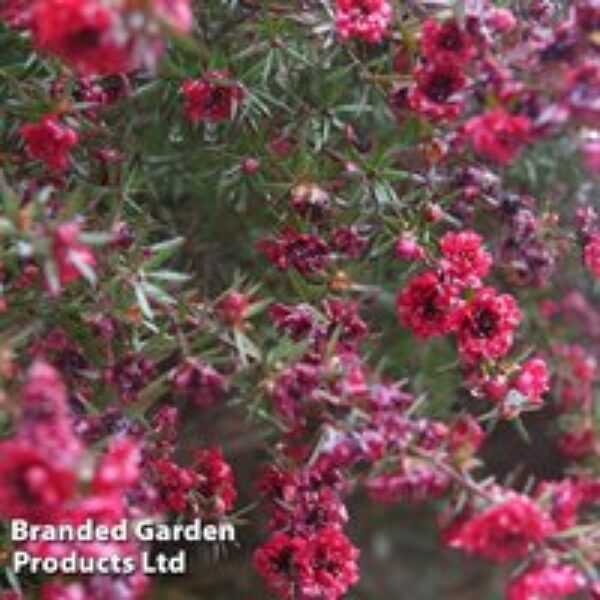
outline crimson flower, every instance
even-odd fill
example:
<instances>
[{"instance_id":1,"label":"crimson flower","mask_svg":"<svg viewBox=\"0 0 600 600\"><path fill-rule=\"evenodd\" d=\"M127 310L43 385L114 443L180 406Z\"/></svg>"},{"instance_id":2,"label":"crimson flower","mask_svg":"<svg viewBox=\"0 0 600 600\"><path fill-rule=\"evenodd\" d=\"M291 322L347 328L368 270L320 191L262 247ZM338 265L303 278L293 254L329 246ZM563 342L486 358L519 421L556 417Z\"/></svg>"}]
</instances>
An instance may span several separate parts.
<instances>
[{"instance_id":1,"label":"crimson flower","mask_svg":"<svg viewBox=\"0 0 600 600\"><path fill-rule=\"evenodd\" d=\"M197 490L202 498L204 512L211 516L220 516L232 509L236 498L236 492L232 468L224 459L222 452L218 447L199 450L195 453L193 468L199 477L199 483Z\"/></svg>"},{"instance_id":2,"label":"crimson flower","mask_svg":"<svg viewBox=\"0 0 600 600\"><path fill-rule=\"evenodd\" d=\"M440 247L443 257L440 262L442 270L455 281L464 285L475 287L479 284L479 280L488 274L492 263L492 256L484 250L481 236L472 231L462 231L445 233L440 242Z\"/></svg>"},{"instance_id":3,"label":"crimson flower","mask_svg":"<svg viewBox=\"0 0 600 600\"><path fill-rule=\"evenodd\" d=\"M506 165L511 163L515 160L522 149L529 142L531 135L531 122L527 117L520 115L512 115L501 108L490 110L482 115L470 119L465 126L465 132L476 152L481 155L501 165Z\"/></svg>"},{"instance_id":4,"label":"crimson flower","mask_svg":"<svg viewBox=\"0 0 600 600\"><path fill-rule=\"evenodd\" d=\"M281 600L292 600L295 596L296 582L304 567L301 563L306 545L306 540L298 536L292 536L278 531L264 544L255 551L253 561L255 570L265 579L267 587L275 593Z\"/></svg>"},{"instance_id":5,"label":"crimson flower","mask_svg":"<svg viewBox=\"0 0 600 600\"><path fill-rule=\"evenodd\" d=\"M128 71L132 67L128 47L118 38L118 14L107 3L96 0L45 0L35 4L33 15L33 33L34 41L40 49L54 54L83 74L96 74L101 75L114 74Z\"/></svg>"},{"instance_id":6,"label":"crimson flower","mask_svg":"<svg viewBox=\"0 0 600 600\"><path fill-rule=\"evenodd\" d=\"M464 304L453 317L453 323L457 336L460 355L468 364L484 359L497 359L507 354L513 343L514 331L521 318L521 313L514 298L507 294L500 294L492 288L486 287L476 291L472 299Z\"/></svg>"},{"instance_id":7,"label":"crimson flower","mask_svg":"<svg viewBox=\"0 0 600 600\"><path fill-rule=\"evenodd\" d=\"M450 329L450 316L456 300L456 293L453 287L442 280L439 274L433 271L428 271L410 279L407 284L398 295L396 304L399 317L403 324L410 329L418 336L424 338L446 334Z\"/></svg>"},{"instance_id":8,"label":"crimson flower","mask_svg":"<svg viewBox=\"0 0 600 600\"><path fill-rule=\"evenodd\" d=\"M106 453L102 458L94 476L93 485L95 491L100 494L105 493L121 492L139 480L140 472L140 451L139 444L129 437L121 437L112 441Z\"/></svg>"},{"instance_id":9,"label":"crimson flower","mask_svg":"<svg viewBox=\"0 0 600 600\"><path fill-rule=\"evenodd\" d=\"M528 569L510 581L507 590L506 596L507 600L557 600L561 598L569 597L583 588L585 584L585 578L576 568L570 565L542 564Z\"/></svg>"},{"instance_id":10,"label":"crimson flower","mask_svg":"<svg viewBox=\"0 0 600 600\"><path fill-rule=\"evenodd\" d=\"M29 123L22 125L19 131L25 143L26 154L31 158L41 160L47 167L60 171L67 169L70 161L69 153L72 147L77 144L78 136L75 130L61 123L55 114L46 114L39 123Z\"/></svg>"},{"instance_id":11,"label":"crimson flower","mask_svg":"<svg viewBox=\"0 0 600 600\"><path fill-rule=\"evenodd\" d=\"M459 524L449 537L448 542L451 547L459 548L487 559L503 562L512 559L526 556L535 544L542 542L552 529L551 521L528 497L521 495L515 495Z\"/></svg>"},{"instance_id":12,"label":"crimson flower","mask_svg":"<svg viewBox=\"0 0 600 600\"><path fill-rule=\"evenodd\" d=\"M453 119L459 115L463 107L463 103L459 95L465 86L466 80L459 64L446 60L420 66L415 70L414 75L416 86L410 90L407 98L409 107L416 112L435 121Z\"/></svg>"},{"instance_id":13,"label":"crimson flower","mask_svg":"<svg viewBox=\"0 0 600 600\"><path fill-rule=\"evenodd\" d=\"M358 571L356 563L359 553L344 534L336 529L327 526L309 538L302 557L305 567L300 586L301 591L306 597L324 600L338 600L358 579Z\"/></svg>"},{"instance_id":14,"label":"crimson flower","mask_svg":"<svg viewBox=\"0 0 600 600\"><path fill-rule=\"evenodd\" d=\"M189 79L184 81L181 90L185 100L185 115L193 124L202 121L217 123L232 119L244 96L243 88L237 83L231 82L228 74L222 71L213 70L208 72L200 79Z\"/></svg>"},{"instance_id":15,"label":"crimson flower","mask_svg":"<svg viewBox=\"0 0 600 600\"><path fill-rule=\"evenodd\" d=\"M512 385L516 389L528 399L528 401L534 404L540 404L542 401L542 395L549 390L549 376L547 364L542 358L535 357L526 361L521 367Z\"/></svg>"},{"instance_id":16,"label":"crimson flower","mask_svg":"<svg viewBox=\"0 0 600 600\"><path fill-rule=\"evenodd\" d=\"M59 510L73 494L75 481L74 474L71 470L51 463L43 452L32 445L15 439L0 443L0 454L3 458L0 462L0 515L5 518L23 518L33 521L50 521L56 517Z\"/></svg>"},{"instance_id":17,"label":"crimson flower","mask_svg":"<svg viewBox=\"0 0 600 600\"><path fill-rule=\"evenodd\" d=\"M372 43L377 43L384 37L393 15L392 6L385 0L336 0L336 11L335 20L337 33L341 39L346 40L350 38L360 38Z\"/></svg>"},{"instance_id":18,"label":"crimson flower","mask_svg":"<svg viewBox=\"0 0 600 600\"><path fill-rule=\"evenodd\" d=\"M462 29L456 19L452 19L442 22L437 21L433 19L428 19L421 25L421 54L429 61L434 62L445 61L458 63L462 64L467 62L473 55L475 51L471 37Z\"/></svg>"},{"instance_id":19,"label":"crimson flower","mask_svg":"<svg viewBox=\"0 0 600 600\"><path fill-rule=\"evenodd\" d=\"M326 242L317 235L299 232L292 229L284 229L276 239L264 238L258 242L258 247L275 266L280 270L286 270L291 267L295 268L301 275L306 275L320 271L325 267L329 260L329 248Z\"/></svg>"}]
</instances>

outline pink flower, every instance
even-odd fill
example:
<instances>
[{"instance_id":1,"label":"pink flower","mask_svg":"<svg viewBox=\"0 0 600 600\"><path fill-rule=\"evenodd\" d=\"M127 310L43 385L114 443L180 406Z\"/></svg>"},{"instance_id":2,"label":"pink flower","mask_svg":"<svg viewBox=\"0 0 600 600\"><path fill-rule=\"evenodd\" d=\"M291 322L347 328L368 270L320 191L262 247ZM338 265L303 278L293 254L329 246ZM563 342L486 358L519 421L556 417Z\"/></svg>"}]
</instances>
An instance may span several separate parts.
<instances>
[{"instance_id":1,"label":"pink flower","mask_svg":"<svg viewBox=\"0 0 600 600\"><path fill-rule=\"evenodd\" d=\"M314 332L316 326L314 309L308 304L300 304L293 306L288 306L281 303L273 304L269 309L269 315L275 326L295 340L299 340L309 335Z\"/></svg>"},{"instance_id":2,"label":"pink flower","mask_svg":"<svg viewBox=\"0 0 600 600\"><path fill-rule=\"evenodd\" d=\"M444 22L439 22L433 19L428 19L421 25L421 53L428 61L435 62L443 61L459 63L459 64L466 63L473 55L475 51L471 38L461 27L455 19L450 19Z\"/></svg>"},{"instance_id":3,"label":"pink flower","mask_svg":"<svg viewBox=\"0 0 600 600\"><path fill-rule=\"evenodd\" d=\"M459 115L464 105L459 94L465 86L466 80L459 64L447 60L417 67L414 74L416 86L410 90L407 100L411 109L435 121L453 119Z\"/></svg>"},{"instance_id":4,"label":"pink flower","mask_svg":"<svg viewBox=\"0 0 600 600\"><path fill-rule=\"evenodd\" d=\"M148 468L150 477L157 489L159 495L157 506L158 510L170 510L180 513L186 512L192 515L199 515L204 518L219 518L232 509L236 498L236 491L232 469L224 459L219 447L196 450L192 467L182 467L169 458L161 457L149 461Z\"/></svg>"},{"instance_id":5,"label":"pink flower","mask_svg":"<svg viewBox=\"0 0 600 600\"><path fill-rule=\"evenodd\" d=\"M425 249L411 236L407 235L403 235L396 240L394 249L396 257L402 260L422 260L425 256Z\"/></svg>"},{"instance_id":6,"label":"pink flower","mask_svg":"<svg viewBox=\"0 0 600 600\"><path fill-rule=\"evenodd\" d=\"M507 8L503 8L493 7L486 16L486 20L491 29L501 34L509 32L515 27L517 20L515 16L511 10Z\"/></svg>"},{"instance_id":7,"label":"pink flower","mask_svg":"<svg viewBox=\"0 0 600 600\"><path fill-rule=\"evenodd\" d=\"M462 549L469 553L475 554L484 558L501 562L525 556L552 531L552 523L528 497L520 495L515 495L491 507L459 524L449 537L448 542L451 547Z\"/></svg>"},{"instance_id":8,"label":"pink flower","mask_svg":"<svg viewBox=\"0 0 600 600\"><path fill-rule=\"evenodd\" d=\"M360 38L372 43L376 43L382 40L392 19L393 13L391 5L385 0L336 0L336 11L335 20L337 33L342 40L346 40L350 38Z\"/></svg>"},{"instance_id":9,"label":"pink flower","mask_svg":"<svg viewBox=\"0 0 600 600\"><path fill-rule=\"evenodd\" d=\"M483 359L497 359L507 354L513 343L514 332L521 318L521 313L513 297L507 294L500 294L491 287L478 289L474 295L453 317L453 325L456 330L460 355L463 360L468 363L478 362Z\"/></svg>"},{"instance_id":10,"label":"pink flower","mask_svg":"<svg viewBox=\"0 0 600 600\"><path fill-rule=\"evenodd\" d=\"M302 556L304 566L299 588L304 597L326 600L336 600L344 595L350 586L357 582L358 576L357 560L359 553L344 534L336 529L330 527L326 527L309 537Z\"/></svg>"},{"instance_id":11,"label":"pink flower","mask_svg":"<svg viewBox=\"0 0 600 600\"><path fill-rule=\"evenodd\" d=\"M398 314L401 322L418 336L424 338L446 334L450 329L450 316L455 304L455 291L448 283L444 282L436 272L428 271L410 279L406 285L397 296L396 305Z\"/></svg>"},{"instance_id":12,"label":"pink flower","mask_svg":"<svg viewBox=\"0 0 600 600\"><path fill-rule=\"evenodd\" d=\"M0 462L0 515L4 518L23 518L33 521L50 522L59 516L59 511L73 495L75 482L74 473L69 469L50 462L43 450L33 445L15 439L6 441L0 443L0 454L3 458Z\"/></svg>"},{"instance_id":13,"label":"pink flower","mask_svg":"<svg viewBox=\"0 0 600 600\"><path fill-rule=\"evenodd\" d=\"M484 438L484 432L477 420L470 415L464 415L453 422L450 427L448 433L448 446L450 451L455 455L466 455L467 457L475 453L480 447Z\"/></svg>"},{"instance_id":14,"label":"pink flower","mask_svg":"<svg viewBox=\"0 0 600 600\"><path fill-rule=\"evenodd\" d=\"M94 490L98 493L105 493L122 492L139 480L140 474L140 451L139 444L129 437L121 437L112 441L96 470L93 483Z\"/></svg>"},{"instance_id":15,"label":"pink flower","mask_svg":"<svg viewBox=\"0 0 600 600\"><path fill-rule=\"evenodd\" d=\"M180 34L189 31L193 22L193 17L191 4L190 0L154 0L154 9L156 17L171 27Z\"/></svg>"},{"instance_id":16,"label":"pink flower","mask_svg":"<svg viewBox=\"0 0 600 600\"><path fill-rule=\"evenodd\" d=\"M593 428L589 426L585 426L580 428L576 428L566 431L560 435L557 441L557 445L560 452L566 457L572 460L580 460L593 452L596 444L596 434Z\"/></svg>"},{"instance_id":17,"label":"pink flower","mask_svg":"<svg viewBox=\"0 0 600 600\"><path fill-rule=\"evenodd\" d=\"M527 398L530 403L539 405L542 401L542 395L549 390L549 376L547 364L542 358L537 357L527 360L521 367L512 384L512 386Z\"/></svg>"},{"instance_id":18,"label":"pink flower","mask_svg":"<svg viewBox=\"0 0 600 600\"><path fill-rule=\"evenodd\" d=\"M67 284L83 276L87 276L89 271L96 265L96 259L90 247L80 240L81 223L77 220L72 220L58 226L53 235L52 250L58 273L59 284Z\"/></svg>"},{"instance_id":19,"label":"pink flower","mask_svg":"<svg viewBox=\"0 0 600 600\"><path fill-rule=\"evenodd\" d=\"M585 245L584 250L584 264L595 279L600 279L600 233L597 233L590 238Z\"/></svg>"},{"instance_id":20,"label":"pink flower","mask_svg":"<svg viewBox=\"0 0 600 600\"><path fill-rule=\"evenodd\" d=\"M185 100L185 115L193 123L203 121L216 123L231 120L234 116L244 96L243 88L238 83L232 82L226 72L214 70L208 72L200 79L189 79L184 81L181 90Z\"/></svg>"},{"instance_id":21,"label":"pink flower","mask_svg":"<svg viewBox=\"0 0 600 600\"><path fill-rule=\"evenodd\" d=\"M296 581L304 567L301 563L306 545L306 539L279 532L273 535L269 540L255 551L253 562L255 570L265 579L267 587L283 600L293 600Z\"/></svg>"},{"instance_id":22,"label":"pink flower","mask_svg":"<svg viewBox=\"0 0 600 600\"><path fill-rule=\"evenodd\" d=\"M224 376L211 366L196 358L188 358L177 367L175 368L170 377L170 381L173 387L176 391L189 396L194 403L200 407L206 407L213 404L223 397L227 389L227 381Z\"/></svg>"},{"instance_id":23,"label":"pink flower","mask_svg":"<svg viewBox=\"0 0 600 600\"><path fill-rule=\"evenodd\" d=\"M70 161L69 151L77 144L78 136L75 130L61 123L55 114L46 114L39 123L30 123L22 125L19 131L21 136L25 142L25 147L27 154L30 158L40 160L46 164L49 168L61 171L68 168Z\"/></svg>"},{"instance_id":24,"label":"pink flower","mask_svg":"<svg viewBox=\"0 0 600 600\"><path fill-rule=\"evenodd\" d=\"M533 566L510 581L507 588L506 600L556 600L570 596L583 588L585 584L585 579L577 569L570 565L563 565L543 564L538 566Z\"/></svg>"},{"instance_id":25,"label":"pink flower","mask_svg":"<svg viewBox=\"0 0 600 600\"><path fill-rule=\"evenodd\" d=\"M27 380L22 391L22 415L17 437L41 451L46 459L57 465L70 469L76 464L81 454L81 444L73 429L73 420L66 389L60 373L47 363L40 361L35 361L27 373Z\"/></svg>"},{"instance_id":26,"label":"pink flower","mask_svg":"<svg viewBox=\"0 0 600 600\"><path fill-rule=\"evenodd\" d=\"M506 165L511 163L515 160L522 149L531 139L531 122L527 117L519 115L512 115L500 108L490 110L482 115L470 119L465 126L465 132L477 153L501 165Z\"/></svg>"},{"instance_id":27,"label":"pink flower","mask_svg":"<svg viewBox=\"0 0 600 600\"><path fill-rule=\"evenodd\" d=\"M195 451L193 467L199 478L199 484L196 488L203 514L215 517L221 516L232 509L237 495L235 487L233 472L229 464L225 461L221 450L216 447Z\"/></svg>"},{"instance_id":28,"label":"pink flower","mask_svg":"<svg viewBox=\"0 0 600 600\"><path fill-rule=\"evenodd\" d=\"M233 327L238 327L242 326L248 315L248 311L252 303L251 299L246 295L240 292L234 291L230 291L220 298L215 305L215 311L220 320L226 324Z\"/></svg>"},{"instance_id":29,"label":"pink flower","mask_svg":"<svg viewBox=\"0 0 600 600\"><path fill-rule=\"evenodd\" d=\"M33 36L36 44L40 49L54 54L83 74L113 74L128 71L131 67L130 51L118 35L119 17L116 11L106 3L95 0L44 0L35 4L33 16Z\"/></svg>"},{"instance_id":30,"label":"pink flower","mask_svg":"<svg viewBox=\"0 0 600 600\"><path fill-rule=\"evenodd\" d=\"M391 472L378 475L367 480L365 486L368 494L373 500L384 503L394 503L399 501L420 503L426 500L440 497L447 491L450 481L447 475L430 465L416 462L407 462Z\"/></svg>"},{"instance_id":31,"label":"pink flower","mask_svg":"<svg viewBox=\"0 0 600 600\"><path fill-rule=\"evenodd\" d=\"M483 249L481 236L471 231L462 231L457 233L451 232L445 234L440 241L440 247L443 257L440 262L441 269L450 277L458 283L472 287L478 287L480 280L488 274L492 263L492 256Z\"/></svg>"},{"instance_id":32,"label":"pink flower","mask_svg":"<svg viewBox=\"0 0 600 600\"><path fill-rule=\"evenodd\" d=\"M280 270L286 270L293 267L302 275L308 275L323 270L329 262L330 252L328 245L323 239L316 235L308 233L302 233L286 227L276 239L264 238L258 242L258 249L264 253L270 262Z\"/></svg>"}]
</instances>

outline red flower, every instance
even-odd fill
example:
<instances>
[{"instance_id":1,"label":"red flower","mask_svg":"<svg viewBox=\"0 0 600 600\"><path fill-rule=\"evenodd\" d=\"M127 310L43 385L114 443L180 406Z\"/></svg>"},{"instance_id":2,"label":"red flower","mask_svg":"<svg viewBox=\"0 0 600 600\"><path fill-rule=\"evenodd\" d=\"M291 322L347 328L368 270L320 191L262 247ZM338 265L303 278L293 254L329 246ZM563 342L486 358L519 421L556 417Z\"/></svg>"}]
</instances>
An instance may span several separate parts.
<instances>
[{"instance_id":1,"label":"red flower","mask_svg":"<svg viewBox=\"0 0 600 600\"><path fill-rule=\"evenodd\" d=\"M344 254L353 259L360 259L368 245L369 241L367 237L362 234L355 226L340 226L332 231L330 241L331 247L336 251Z\"/></svg>"},{"instance_id":2,"label":"red flower","mask_svg":"<svg viewBox=\"0 0 600 600\"><path fill-rule=\"evenodd\" d=\"M326 265L329 259L329 248L325 241L313 234L301 233L291 229L286 229L274 240L265 238L258 242L258 247L279 270L286 270L292 267L302 274L307 275L322 270Z\"/></svg>"},{"instance_id":3,"label":"red flower","mask_svg":"<svg viewBox=\"0 0 600 600\"><path fill-rule=\"evenodd\" d=\"M585 495L579 481L575 480L566 479L559 481L542 481L537 487L535 491L535 497L547 511L557 530L561 530L568 529L575 526L577 522L579 508L584 503Z\"/></svg>"},{"instance_id":4,"label":"red flower","mask_svg":"<svg viewBox=\"0 0 600 600\"><path fill-rule=\"evenodd\" d=\"M428 271L410 279L406 286L398 295L396 304L399 317L403 324L410 329L418 336L425 338L449 333L450 328L450 315L455 303L455 290L448 284L442 281L439 275L433 271Z\"/></svg>"},{"instance_id":5,"label":"red flower","mask_svg":"<svg viewBox=\"0 0 600 600\"><path fill-rule=\"evenodd\" d=\"M248 316L249 307L251 307L252 301L248 296L240 292L234 291L230 291L221 297L215 304L215 311L220 320L232 327L241 327Z\"/></svg>"},{"instance_id":6,"label":"red flower","mask_svg":"<svg viewBox=\"0 0 600 600\"><path fill-rule=\"evenodd\" d=\"M529 142L531 135L531 122L527 117L520 115L512 115L500 108L490 110L482 115L470 119L465 126L465 132L477 153L489 159L502 165L506 165L514 161L522 149Z\"/></svg>"},{"instance_id":7,"label":"red flower","mask_svg":"<svg viewBox=\"0 0 600 600\"><path fill-rule=\"evenodd\" d=\"M458 94L465 86L466 80L461 70L460 65L455 62L444 61L421 66L416 69L414 74L416 85L409 93L407 100L411 109L433 120L455 119L462 112L463 103Z\"/></svg>"},{"instance_id":8,"label":"red flower","mask_svg":"<svg viewBox=\"0 0 600 600\"><path fill-rule=\"evenodd\" d=\"M98 493L106 493L119 492L125 490L139 480L140 472L140 449L138 444L130 437L122 437L114 440L100 462L95 474L93 484L94 490Z\"/></svg>"},{"instance_id":9,"label":"red flower","mask_svg":"<svg viewBox=\"0 0 600 600\"><path fill-rule=\"evenodd\" d=\"M219 448L209 448L196 451L192 467L183 467L168 458L162 457L151 460L148 465L150 477L154 482L159 493L158 510L172 510L179 513L186 512L206 518L221 517L232 508L236 497L236 493L232 469L225 461Z\"/></svg>"},{"instance_id":10,"label":"red flower","mask_svg":"<svg viewBox=\"0 0 600 600\"><path fill-rule=\"evenodd\" d=\"M72 220L58 226L53 235L52 248L52 252L57 266L59 283L62 284L67 284L88 273L96 264L96 259L91 249L84 243L80 239L80 234L81 226L78 220Z\"/></svg>"},{"instance_id":11,"label":"red flower","mask_svg":"<svg viewBox=\"0 0 600 600\"><path fill-rule=\"evenodd\" d=\"M222 397L227 389L227 381L224 376L211 366L195 358L188 358L174 370L171 375L170 380L176 391L183 393L188 394L197 406L204 407L212 405Z\"/></svg>"},{"instance_id":12,"label":"red flower","mask_svg":"<svg viewBox=\"0 0 600 600\"><path fill-rule=\"evenodd\" d=\"M520 495L516 495L490 508L458 525L457 530L452 532L448 542L451 547L459 548L487 559L498 561L503 561L526 556L530 551L533 545L540 543L551 532L552 526L550 521L528 497Z\"/></svg>"},{"instance_id":13,"label":"red flower","mask_svg":"<svg viewBox=\"0 0 600 600\"><path fill-rule=\"evenodd\" d=\"M484 438L484 432L479 423L475 418L467 414L456 419L451 425L448 432L448 449L457 457L462 456L469 457L475 453L480 447Z\"/></svg>"},{"instance_id":14,"label":"red flower","mask_svg":"<svg viewBox=\"0 0 600 600\"><path fill-rule=\"evenodd\" d=\"M83 74L114 74L127 71L131 68L129 52L125 44L119 38L118 25L118 14L105 3L94 0L46 0L36 3L33 18L33 36L38 48L54 54Z\"/></svg>"},{"instance_id":15,"label":"red flower","mask_svg":"<svg viewBox=\"0 0 600 600\"><path fill-rule=\"evenodd\" d=\"M313 332L315 328L315 315L314 310L309 304L299 304L295 306L288 306L281 303L273 304L269 309L269 316L277 328L283 331L295 340L299 340L307 336Z\"/></svg>"},{"instance_id":16,"label":"red flower","mask_svg":"<svg viewBox=\"0 0 600 600\"><path fill-rule=\"evenodd\" d=\"M585 584L585 579L575 567L568 565L559 565L545 564L530 568L513 579L509 583L506 596L507 600L556 600L570 596L583 588Z\"/></svg>"},{"instance_id":17,"label":"red flower","mask_svg":"<svg viewBox=\"0 0 600 600\"><path fill-rule=\"evenodd\" d=\"M323 600L336 600L346 593L349 587L358 581L357 559L359 552L350 542L346 536L336 529L328 527L319 531L309 538L303 553L303 559L305 563L304 576L301 581L300 588L305 597Z\"/></svg>"},{"instance_id":18,"label":"red flower","mask_svg":"<svg viewBox=\"0 0 600 600\"><path fill-rule=\"evenodd\" d=\"M186 511L193 513L197 512L195 504L192 502L194 489L199 480L198 475L191 469L180 466L168 458L160 457L149 462L148 467L151 478L158 491L157 510L171 510L180 513Z\"/></svg>"},{"instance_id":19,"label":"red flower","mask_svg":"<svg viewBox=\"0 0 600 600\"><path fill-rule=\"evenodd\" d=\"M78 136L75 130L61 123L55 114L46 114L39 123L29 123L22 125L19 131L21 136L25 142L25 148L29 158L41 160L51 169L64 170L69 166L70 159L69 154L71 148L77 144Z\"/></svg>"},{"instance_id":20,"label":"red flower","mask_svg":"<svg viewBox=\"0 0 600 600\"><path fill-rule=\"evenodd\" d=\"M74 492L74 475L72 471L49 462L48 457L34 446L17 440L10 440L0 443L0 454L3 458L0 462L0 515L5 518L23 518L33 521L51 521L58 516L59 510Z\"/></svg>"},{"instance_id":21,"label":"red flower","mask_svg":"<svg viewBox=\"0 0 600 600\"><path fill-rule=\"evenodd\" d=\"M426 253L423 247L410 235L403 235L396 240L394 248L394 252L396 257L402 260L420 260L424 258Z\"/></svg>"},{"instance_id":22,"label":"red flower","mask_svg":"<svg viewBox=\"0 0 600 600\"><path fill-rule=\"evenodd\" d=\"M372 43L379 42L384 36L394 13L391 6L386 0L336 0L336 13L335 17L337 33L341 39L346 40L350 38L361 38Z\"/></svg>"},{"instance_id":23,"label":"red flower","mask_svg":"<svg viewBox=\"0 0 600 600\"><path fill-rule=\"evenodd\" d=\"M399 469L370 478L364 483L370 498L376 501L384 503L394 503L399 501L420 503L426 500L442 496L448 488L450 481L446 475L431 465L407 462L406 464L401 465Z\"/></svg>"},{"instance_id":24,"label":"red flower","mask_svg":"<svg viewBox=\"0 0 600 600\"><path fill-rule=\"evenodd\" d=\"M470 363L485 359L497 359L505 355L512 347L514 331L520 321L521 313L513 297L507 294L500 294L492 288L483 288L476 291L472 299L468 302L455 314L453 319L458 341L459 351L464 361Z\"/></svg>"},{"instance_id":25,"label":"red flower","mask_svg":"<svg viewBox=\"0 0 600 600\"><path fill-rule=\"evenodd\" d=\"M455 19L450 19L442 23L432 19L428 19L422 24L421 31L421 50L422 54L429 62L444 61L453 62L461 64L466 62L474 55L474 49L472 41L469 35L463 30Z\"/></svg>"},{"instance_id":26,"label":"red flower","mask_svg":"<svg viewBox=\"0 0 600 600\"><path fill-rule=\"evenodd\" d=\"M516 389L527 398L530 403L539 405L542 401L542 395L549 390L549 377L548 368L545 361L542 358L536 357L528 360L521 367L512 385Z\"/></svg>"},{"instance_id":27,"label":"red flower","mask_svg":"<svg viewBox=\"0 0 600 600\"><path fill-rule=\"evenodd\" d=\"M482 237L471 231L462 231L457 233L451 232L445 234L440 241L440 247L443 257L440 262L441 269L458 283L472 287L479 286L479 280L488 274L492 263L492 256L482 248Z\"/></svg>"},{"instance_id":28,"label":"red flower","mask_svg":"<svg viewBox=\"0 0 600 600\"><path fill-rule=\"evenodd\" d=\"M81 444L73 429L73 422L66 389L61 376L53 367L42 361L36 361L30 368L27 375L27 380L22 390L21 398L23 410L18 434L19 438L35 447L37 451L43 451L44 457L55 465L59 465L70 468L79 460L81 452Z\"/></svg>"},{"instance_id":29,"label":"red flower","mask_svg":"<svg viewBox=\"0 0 600 600\"><path fill-rule=\"evenodd\" d=\"M306 540L298 536L291 536L284 533L275 533L267 542L255 551L253 563L256 570L265 580L267 587L283 600L291 600L296 597L296 582L304 567L301 563L306 545Z\"/></svg>"},{"instance_id":30,"label":"red flower","mask_svg":"<svg viewBox=\"0 0 600 600\"><path fill-rule=\"evenodd\" d=\"M236 112L238 107L244 96L243 88L238 84L230 81L228 74L222 71L213 70L207 72L203 78L194 80L189 79L184 82L181 89L185 99L185 113L188 119L194 124L200 121L215 122L222 122L232 119Z\"/></svg>"},{"instance_id":31,"label":"red flower","mask_svg":"<svg viewBox=\"0 0 600 600\"><path fill-rule=\"evenodd\" d=\"M595 279L600 279L600 233L596 233L586 244L584 248L584 264Z\"/></svg>"},{"instance_id":32,"label":"red flower","mask_svg":"<svg viewBox=\"0 0 600 600\"><path fill-rule=\"evenodd\" d=\"M193 467L199 478L199 484L197 490L200 496L204 514L212 516L221 516L232 509L236 498L236 493L232 469L224 459L221 451L218 447L199 450L195 454Z\"/></svg>"},{"instance_id":33,"label":"red flower","mask_svg":"<svg viewBox=\"0 0 600 600\"><path fill-rule=\"evenodd\" d=\"M557 442L558 448L563 455L568 458L574 460L579 460L590 454L594 451L596 440L596 434L593 427L585 426L581 428L566 431L560 435Z\"/></svg>"}]
</instances>

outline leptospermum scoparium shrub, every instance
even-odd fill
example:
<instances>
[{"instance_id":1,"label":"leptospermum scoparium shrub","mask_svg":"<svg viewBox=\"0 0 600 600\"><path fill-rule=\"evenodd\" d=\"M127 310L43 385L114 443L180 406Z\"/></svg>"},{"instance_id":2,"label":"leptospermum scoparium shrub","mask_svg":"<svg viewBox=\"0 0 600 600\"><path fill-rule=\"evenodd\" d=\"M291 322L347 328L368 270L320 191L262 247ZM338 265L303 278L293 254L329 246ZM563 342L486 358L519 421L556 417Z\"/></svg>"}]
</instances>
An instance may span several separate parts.
<instances>
[{"instance_id":1,"label":"leptospermum scoparium shrub","mask_svg":"<svg viewBox=\"0 0 600 600\"><path fill-rule=\"evenodd\" d=\"M350 495L366 495L372 503L425 503L437 514L440 545L503 566L507 600L600 597L600 545L598 457L598 359L600 347L600 5L596 0L523 2L351 0L260 1L126 0L0 0L0 64L0 253L0 517L39 523L114 523L122 519L235 521L244 544L244 522L263 522L262 537L246 564L262 582L262 596L291 600L334 600L361 596L361 550L348 534ZM159 583L142 575L17 577L5 567L0 599L101 600L148 598ZM241 494L237 484L247 475L228 451L230 436L251 436L263 450L253 483ZM513 429L528 441L507 476L486 461L491 444ZM542 422L553 475L523 474L519 462L538 450L529 424ZM143 549L133 541L112 547L93 544L80 552L135 556ZM38 556L61 556L73 550L68 544L31 543L26 550ZM208 437L197 433L215 409L226 415Z\"/></svg>"}]
</instances>

